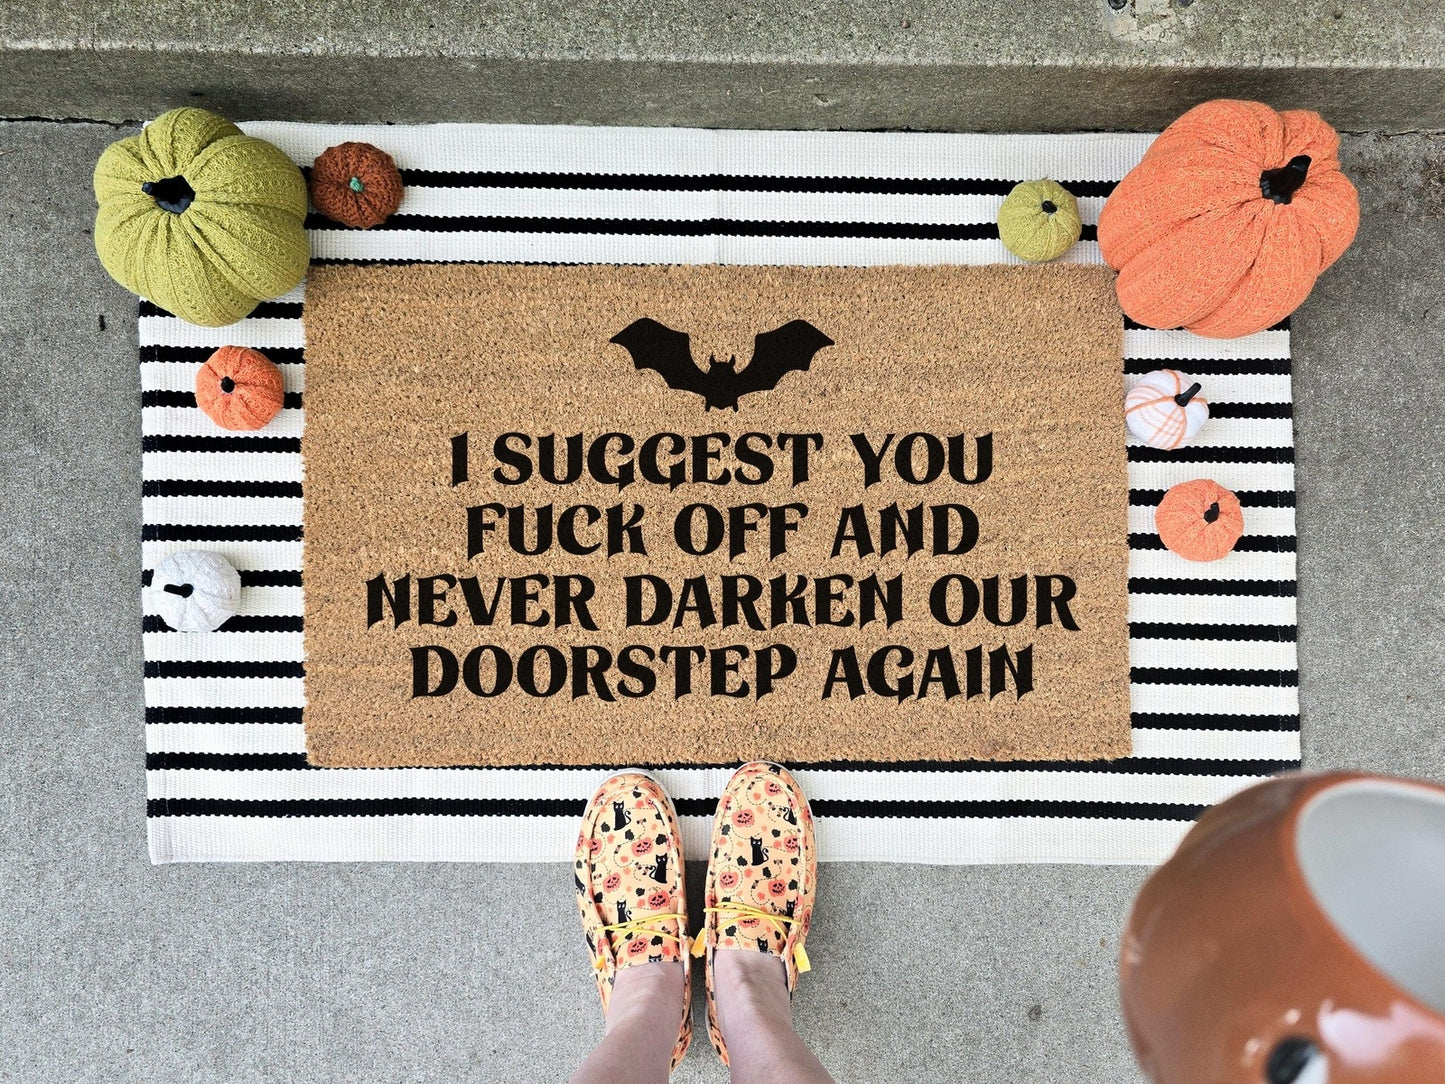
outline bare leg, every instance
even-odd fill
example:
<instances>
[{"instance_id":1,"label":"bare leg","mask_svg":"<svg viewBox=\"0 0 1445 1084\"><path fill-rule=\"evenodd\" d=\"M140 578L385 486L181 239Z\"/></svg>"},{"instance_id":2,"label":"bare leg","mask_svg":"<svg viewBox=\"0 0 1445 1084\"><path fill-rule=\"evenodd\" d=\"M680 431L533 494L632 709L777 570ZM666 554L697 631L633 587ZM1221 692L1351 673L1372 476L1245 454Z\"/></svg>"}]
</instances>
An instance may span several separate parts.
<instances>
[{"instance_id":1,"label":"bare leg","mask_svg":"<svg viewBox=\"0 0 1445 1084\"><path fill-rule=\"evenodd\" d=\"M832 1084L832 1078L793 1030L784 967L781 958L752 950L719 948L713 953L714 993L718 1023L727 1047L733 1084Z\"/></svg>"},{"instance_id":2,"label":"bare leg","mask_svg":"<svg viewBox=\"0 0 1445 1084\"><path fill-rule=\"evenodd\" d=\"M634 965L618 970L610 997L604 1038L570 1080L570 1084L667 1084L669 1067L682 1019L683 989L683 964L677 961Z\"/></svg>"}]
</instances>

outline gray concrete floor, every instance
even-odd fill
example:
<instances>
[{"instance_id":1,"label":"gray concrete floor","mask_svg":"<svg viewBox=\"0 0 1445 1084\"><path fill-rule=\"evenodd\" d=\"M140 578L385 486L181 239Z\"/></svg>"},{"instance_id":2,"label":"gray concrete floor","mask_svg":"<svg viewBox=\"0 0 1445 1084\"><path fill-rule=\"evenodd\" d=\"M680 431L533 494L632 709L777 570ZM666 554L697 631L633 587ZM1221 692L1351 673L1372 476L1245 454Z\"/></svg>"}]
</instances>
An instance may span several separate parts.
<instances>
[{"instance_id":1,"label":"gray concrete floor","mask_svg":"<svg viewBox=\"0 0 1445 1084\"><path fill-rule=\"evenodd\" d=\"M361 865L148 866L145 849L139 577L139 409L133 301L100 271L91 248L90 167L118 130L93 124L0 123L0 743L0 1079L30 1081L561 1081L600 1030L600 1015L574 918L568 872L561 866ZM1295 319L1299 491L1301 680L1308 767L1356 767L1445 779L1441 536L1445 534L1445 414L1438 406L1441 343L1445 341L1445 135L1348 138L1345 162L1361 186L1366 222L1358 241ZM816 965L795 999L798 1027L840 1081L1125 1082L1136 1079L1117 1011L1114 974L1120 927L1145 871L1132 868L824 866L812 952ZM675 1080L725 1079L702 1037Z\"/></svg>"}]
</instances>

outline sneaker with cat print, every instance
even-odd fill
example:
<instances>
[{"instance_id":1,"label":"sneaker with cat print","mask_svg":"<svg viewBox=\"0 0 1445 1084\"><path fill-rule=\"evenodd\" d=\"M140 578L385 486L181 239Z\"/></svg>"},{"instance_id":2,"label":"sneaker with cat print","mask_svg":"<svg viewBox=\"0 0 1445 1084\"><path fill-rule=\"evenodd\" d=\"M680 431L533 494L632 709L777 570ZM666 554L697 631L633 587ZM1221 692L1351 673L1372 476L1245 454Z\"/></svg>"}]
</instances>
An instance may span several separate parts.
<instances>
[{"instance_id":1,"label":"sneaker with cat print","mask_svg":"<svg viewBox=\"0 0 1445 1084\"><path fill-rule=\"evenodd\" d=\"M799 974L811 967L804 946L815 902L816 856L812 818L806 798L789 771L776 764L755 761L737 769L719 800L714 821L705 895L705 924L693 942L692 955L707 956L706 980L707 1014L710 1039L725 1065L729 1058L717 1021L713 979L713 954L717 948L753 950L779 956L783 961L789 993L795 989Z\"/></svg>"},{"instance_id":2,"label":"sneaker with cat print","mask_svg":"<svg viewBox=\"0 0 1445 1084\"><path fill-rule=\"evenodd\" d=\"M686 1052L692 1032L684 868L680 832L672 802L660 784L644 773L631 771L612 776L601 785L585 810L577 842L574 872L578 906L605 1015L618 969L649 963L681 961L684 968L682 1015L678 1040L670 1064L675 1069Z\"/></svg>"}]
</instances>

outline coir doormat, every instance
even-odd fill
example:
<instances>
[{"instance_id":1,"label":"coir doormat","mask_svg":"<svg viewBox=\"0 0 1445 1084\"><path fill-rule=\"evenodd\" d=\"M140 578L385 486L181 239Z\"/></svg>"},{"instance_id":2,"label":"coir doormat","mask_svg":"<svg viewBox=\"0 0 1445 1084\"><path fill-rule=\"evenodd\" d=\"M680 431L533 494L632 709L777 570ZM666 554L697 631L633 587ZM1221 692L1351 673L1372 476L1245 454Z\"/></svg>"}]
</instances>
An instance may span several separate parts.
<instances>
[{"instance_id":1,"label":"coir doormat","mask_svg":"<svg viewBox=\"0 0 1445 1084\"><path fill-rule=\"evenodd\" d=\"M491 265L317 268L308 282L305 548L307 741L311 762L331 767L479 764L716 763L762 758L784 761L1111 758L1129 753L1127 477L1120 409L1122 328L1108 271L1097 268L590 266Z\"/></svg>"},{"instance_id":2,"label":"coir doormat","mask_svg":"<svg viewBox=\"0 0 1445 1084\"><path fill-rule=\"evenodd\" d=\"M312 585L302 583L302 433L312 409L303 346L311 318L311 295L301 287L229 328L199 328L141 302L138 365L142 391L143 575L176 549L214 549L241 571L241 612L215 633L171 632L143 595L147 829L152 861L367 860L570 861L580 809L613 765L440 768L314 768L305 757L303 616ZM952 863L1162 861L1202 810L1274 772L1299 766L1300 742L1295 656L1295 533L1289 330L1284 326L1232 341L1123 324L1123 383L1159 367L1180 368L1207 384L1212 418L1188 448L1162 453L1127 438L1132 754L1118 760L865 762L829 761L791 764L812 801L823 859ZM1007 135L768 131L509 125L330 125L256 120L241 127L278 145L304 169L324 148L352 139L384 146L401 167L407 190L399 214L375 230L347 230L314 215L307 223L314 267L454 261L704 265L988 265L1014 262L993 228L1001 200L1018 181L1054 176L1078 196L1085 234L1064 261L1100 265L1093 224L1113 184L1141 159L1149 134ZM259 433L221 433L194 407L194 372L217 345L257 346L282 367L286 408ZM1247 534L1225 560L1195 566L1162 548L1151 515L1168 486L1206 475L1240 494ZM723 764L657 770L676 802L688 850L705 852L714 803L731 770ZM690 328L698 352L748 349Z\"/></svg>"}]
</instances>

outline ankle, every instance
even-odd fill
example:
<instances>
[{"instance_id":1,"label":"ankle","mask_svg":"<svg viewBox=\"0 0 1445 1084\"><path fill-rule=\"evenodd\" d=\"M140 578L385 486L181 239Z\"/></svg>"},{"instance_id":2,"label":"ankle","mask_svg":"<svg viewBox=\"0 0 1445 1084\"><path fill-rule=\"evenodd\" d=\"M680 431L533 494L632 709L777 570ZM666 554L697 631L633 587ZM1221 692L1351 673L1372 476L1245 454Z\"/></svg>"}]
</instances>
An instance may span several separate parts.
<instances>
[{"instance_id":1,"label":"ankle","mask_svg":"<svg viewBox=\"0 0 1445 1084\"><path fill-rule=\"evenodd\" d=\"M681 961L667 961L634 965L620 970L615 977L606 1015L606 1030L610 1032L633 1023L647 1023L676 1016L680 1021L684 999L684 970Z\"/></svg>"},{"instance_id":2,"label":"ankle","mask_svg":"<svg viewBox=\"0 0 1445 1084\"><path fill-rule=\"evenodd\" d=\"M720 949L714 951L713 961L714 995L718 1024L725 1041L731 1045L730 1032L749 1031L760 1028L791 1027L791 1009L784 966L779 956L744 949Z\"/></svg>"}]
</instances>

